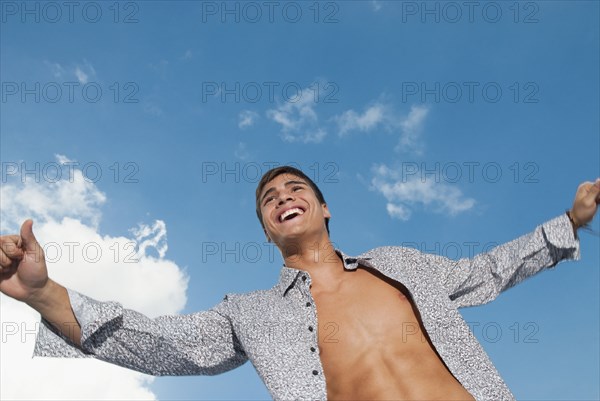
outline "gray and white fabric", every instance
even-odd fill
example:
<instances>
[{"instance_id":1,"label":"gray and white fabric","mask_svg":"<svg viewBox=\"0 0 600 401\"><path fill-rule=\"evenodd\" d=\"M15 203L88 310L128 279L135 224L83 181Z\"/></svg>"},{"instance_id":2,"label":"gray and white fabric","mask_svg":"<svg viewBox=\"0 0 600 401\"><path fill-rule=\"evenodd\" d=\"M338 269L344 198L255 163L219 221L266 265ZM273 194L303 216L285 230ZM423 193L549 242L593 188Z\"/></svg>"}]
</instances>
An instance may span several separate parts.
<instances>
[{"instance_id":1,"label":"gray and white fabric","mask_svg":"<svg viewBox=\"0 0 600 401\"><path fill-rule=\"evenodd\" d=\"M323 400L327 398L325 377L319 355L316 308L310 291L311 277L307 272L282 266L278 283L270 289L241 294L229 294L218 304L209 310L187 315L164 316L152 319L113 302L99 302L70 289L69 294L73 311L82 328L81 348L76 347L61 336L44 320L39 333L34 352L35 356L92 357L152 375L216 375L235 368L250 360L275 400ZM435 348L452 374L478 400L514 400L513 396L457 309L492 301L498 294L523 280L566 259L579 259L579 245L567 216L563 214L539 226L532 232L470 259L453 260L404 247L379 247L352 258L337 250L346 269L356 269L359 264L373 268L404 285L408 290L419 311L425 328Z\"/></svg>"}]
</instances>

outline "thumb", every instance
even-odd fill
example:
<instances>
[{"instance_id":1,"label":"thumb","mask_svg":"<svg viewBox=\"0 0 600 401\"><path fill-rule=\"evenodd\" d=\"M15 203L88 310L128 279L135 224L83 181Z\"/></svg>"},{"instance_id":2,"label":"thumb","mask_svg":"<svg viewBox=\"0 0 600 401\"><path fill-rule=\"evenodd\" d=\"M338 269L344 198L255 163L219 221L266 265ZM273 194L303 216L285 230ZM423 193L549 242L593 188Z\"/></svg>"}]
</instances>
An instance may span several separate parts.
<instances>
[{"instance_id":1,"label":"thumb","mask_svg":"<svg viewBox=\"0 0 600 401\"><path fill-rule=\"evenodd\" d=\"M21 242L21 246L24 251L28 252L36 251L39 247L38 242L34 235L32 230L33 222L31 219L27 219L22 225L20 230Z\"/></svg>"},{"instance_id":2,"label":"thumb","mask_svg":"<svg viewBox=\"0 0 600 401\"><path fill-rule=\"evenodd\" d=\"M591 187L589 191L592 196L593 196L597 203L600 202L600 178L597 178L593 185Z\"/></svg>"}]
</instances>

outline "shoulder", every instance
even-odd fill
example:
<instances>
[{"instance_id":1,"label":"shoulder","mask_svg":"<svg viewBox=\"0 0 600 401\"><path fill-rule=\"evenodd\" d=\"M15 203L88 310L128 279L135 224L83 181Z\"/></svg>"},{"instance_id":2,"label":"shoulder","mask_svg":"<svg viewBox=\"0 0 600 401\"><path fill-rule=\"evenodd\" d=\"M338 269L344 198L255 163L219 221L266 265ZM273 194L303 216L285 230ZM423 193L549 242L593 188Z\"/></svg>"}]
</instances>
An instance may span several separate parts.
<instances>
[{"instance_id":1,"label":"shoulder","mask_svg":"<svg viewBox=\"0 0 600 401\"><path fill-rule=\"evenodd\" d=\"M382 246L380 247L374 248L362 254L357 257L359 259L377 259L400 258L419 258L427 255L414 248L405 247L399 246Z\"/></svg>"},{"instance_id":2,"label":"shoulder","mask_svg":"<svg viewBox=\"0 0 600 401\"><path fill-rule=\"evenodd\" d=\"M373 267L381 271L396 272L400 269L405 272L428 270L433 261L430 254L424 253L414 248L397 246L383 246L372 249L357 257L357 261L365 265Z\"/></svg>"},{"instance_id":3,"label":"shoulder","mask_svg":"<svg viewBox=\"0 0 600 401\"><path fill-rule=\"evenodd\" d=\"M240 302L250 302L250 303L270 297L275 288L275 287L270 289L266 289L256 290L252 291L243 293L228 293L225 295L223 300L226 301L239 303Z\"/></svg>"},{"instance_id":4,"label":"shoulder","mask_svg":"<svg viewBox=\"0 0 600 401\"><path fill-rule=\"evenodd\" d=\"M244 293L227 293L223 298L220 304L231 311L235 310L238 311L242 310L255 309L269 302L273 302L276 288L274 287L270 289L266 289L256 290Z\"/></svg>"},{"instance_id":5,"label":"shoulder","mask_svg":"<svg viewBox=\"0 0 600 401\"><path fill-rule=\"evenodd\" d=\"M216 311L222 315L227 317L238 330L261 327L265 324L271 324L280 321L286 308L286 299L274 289L262 289L244 293L230 293L226 294L221 303L216 307Z\"/></svg>"}]
</instances>

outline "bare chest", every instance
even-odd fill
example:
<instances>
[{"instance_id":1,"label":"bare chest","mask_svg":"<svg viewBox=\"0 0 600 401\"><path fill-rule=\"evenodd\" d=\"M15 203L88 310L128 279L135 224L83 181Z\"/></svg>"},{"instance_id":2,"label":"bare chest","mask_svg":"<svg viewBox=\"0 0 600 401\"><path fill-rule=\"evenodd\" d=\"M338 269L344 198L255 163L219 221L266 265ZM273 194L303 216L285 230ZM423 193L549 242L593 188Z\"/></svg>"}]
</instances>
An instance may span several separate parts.
<instances>
[{"instance_id":1,"label":"bare chest","mask_svg":"<svg viewBox=\"0 0 600 401\"><path fill-rule=\"evenodd\" d=\"M437 354L426 334L418 312L407 289L399 283L387 278L375 270L360 267L342 278L336 286L318 287L312 290L317 309L319 346L320 356L327 381L328 398L344 399L351 398L358 400L385 399L474 400L447 369Z\"/></svg>"},{"instance_id":2,"label":"bare chest","mask_svg":"<svg viewBox=\"0 0 600 401\"><path fill-rule=\"evenodd\" d=\"M337 287L324 291L314 291L313 296L317 307L319 342L322 354L351 349L358 351L365 348L383 347L387 344L397 344L396 340L401 339L410 333L415 334L420 333L420 327L417 310L410 299L410 294L401 284L394 281L373 270L359 267L356 271L345 272L346 276Z\"/></svg>"}]
</instances>

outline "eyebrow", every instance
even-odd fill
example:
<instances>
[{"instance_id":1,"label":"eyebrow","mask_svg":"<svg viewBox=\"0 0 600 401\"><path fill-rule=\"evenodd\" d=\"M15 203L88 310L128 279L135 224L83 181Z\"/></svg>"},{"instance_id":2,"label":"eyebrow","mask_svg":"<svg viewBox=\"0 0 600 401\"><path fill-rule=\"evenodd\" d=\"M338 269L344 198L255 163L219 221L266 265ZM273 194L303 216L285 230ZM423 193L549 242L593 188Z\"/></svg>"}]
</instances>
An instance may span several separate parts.
<instances>
[{"instance_id":1,"label":"eyebrow","mask_svg":"<svg viewBox=\"0 0 600 401\"><path fill-rule=\"evenodd\" d=\"M303 181L292 180L285 182L284 186L287 187L290 185L297 184L308 185L307 183ZM271 187L265 192L261 198L261 203L262 203L267 195L272 192L275 191L275 187Z\"/></svg>"}]
</instances>

